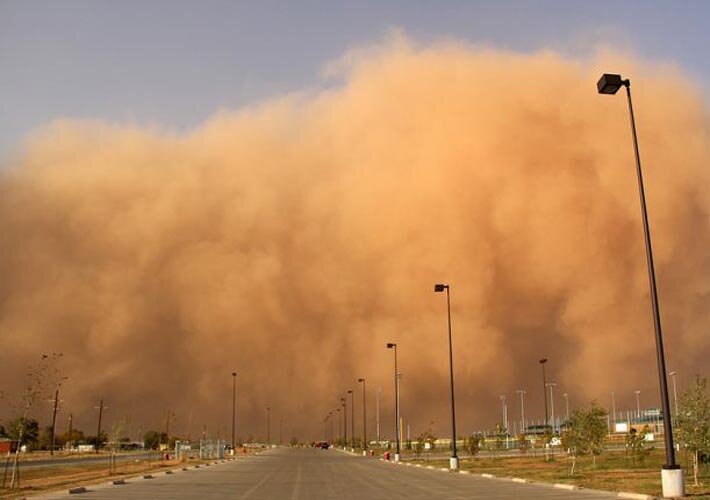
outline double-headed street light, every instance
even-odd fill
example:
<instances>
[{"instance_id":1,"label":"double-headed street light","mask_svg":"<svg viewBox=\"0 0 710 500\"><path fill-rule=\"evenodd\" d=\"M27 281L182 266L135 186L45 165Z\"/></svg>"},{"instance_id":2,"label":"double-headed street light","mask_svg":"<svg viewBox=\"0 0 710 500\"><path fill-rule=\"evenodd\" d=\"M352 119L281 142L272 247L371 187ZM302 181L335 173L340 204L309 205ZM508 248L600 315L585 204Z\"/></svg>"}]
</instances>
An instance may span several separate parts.
<instances>
[{"instance_id":1,"label":"double-headed street light","mask_svg":"<svg viewBox=\"0 0 710 500\"><path fill-rule=\"evenodd\" d=\"M395 419L396 441L396 446L395 461L399 463L401 456L400 451L400 418L399 395L399 376L397 362L397 343L386 343L386 348L394 350L394 373L395 395Z\"/></svg>"},{"instance_id":2,"label":"double-headed street light","mask_svg":"<svg viewBox=\"0 0 710 500\"><path fill-rule=\"evenodd\" d=\"M367 434L366 423L367 419L366 404L366 382L365 378L358 378L358 382L363 383L363 441L362 445L363 449L363 455L367 456Z\"/></svg>"},{"instance_id":3,"label":"double-headed street light","mask_svg":"<svg viewBox=\"0 0 710 500\"><path fill-rule=\"evenodd\" d=\"M452 455L450 458L450 470L458 470L458 461L456 443L456 428L455 407L454 384L453 357L451 322L450 299L450 288L448 284L435 284L434 292L441 292L446 291L447 301L448 333L449 354L450 368L450 391L451 407L452 429Z\"/></svg>"},{"instance_id":4,"label":"double-headed street light","mask_svg":"<svg viewBox=\"0 0 710 500\"><path fill-rule=\"evenodd\" d=\"M672 432L670 408L669 400L660 312L651 241L642 171L635 120L630 89L630 79L623 79L619 74L603 74L597 83L597 89L600 94L614 94L623 86L626 90L636 168L646 252L653 320L654 325L658 372L663 415L666 462L662 470L662 488L664 497L684 497L684 488L683 473L676 461Z\"/></svg>"}]
</instances>

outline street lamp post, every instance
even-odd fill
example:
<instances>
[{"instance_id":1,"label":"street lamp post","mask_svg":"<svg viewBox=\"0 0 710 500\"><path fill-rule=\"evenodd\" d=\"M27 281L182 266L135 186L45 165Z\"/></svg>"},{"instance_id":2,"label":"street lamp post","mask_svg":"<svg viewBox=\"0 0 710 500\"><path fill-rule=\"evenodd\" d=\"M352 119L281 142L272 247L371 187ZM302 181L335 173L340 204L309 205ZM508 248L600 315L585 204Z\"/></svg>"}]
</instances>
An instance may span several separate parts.
<instances>
[{"instance_id":1,"label":"street lamp post","mask_svg":"<svg viewBox=\"0 0 710 500\"><path fill-rule=\"evenodd\" d=\"M633 392L635 392L637 407L637 420L640 419L641 415L640 406L640 390L636 390Z\"/></svg>"},{"instance_id":2,"label":"street lamp post","mask_svg":"<svg viewBox=\"0 0 710 500\"><path fill-rule=\"evenodd\" d=\"M616 414L615 397L615 393L613 390L611 393L612 412L613 416L613 421L615 425L617 419Z\"/></svg>"},{"instance_id":3,"label":"street lamp post","mask_svg":"<svg viewBox=\"0 0 710 500\"><path fill-rule=\"evenodd\" d=\"M267 407L267 446L270 447L270 407Z\"/></svg>"},{"instance_id":4,"label":"street lamp post","mask_svg":"<svg viewBox=\"0 0 710 500\"><path fill-rule=\"evenodd\" d=\"M394 367L395 401L395 419L396 441L396 448L395 461L399 463L401 456L400 451L400 418L399 414L400 410L399 405L399 378L397 362L397 343L387 343L386 345L388 349L394 349Z\"/></svg>"},{"instance_id":5,"label":"street lamp post","mask_svg":"<svg viewBox=\"0 0 710 500\"><path fill-rule=\"evenodd\" d=\"M566 422L569 422L570 415L569 414L569 398L567 393L563 393L563 398L565 399L566 415Z\"/></svg>"},{"instance_id":6,"label":"street lamp post","mask_svg":"<svg viewBox=\"0 0 710 500\"><path fill-rule=\"evenodd\" d=\"M506 399L506 395L500 395L499 397L501 401L502 407L502 424L504 428L507 432L508 426L507 405Z\"/></svg>"},{"instance_id":7,"label":"street lamp post","mask_svg":"<svg viewBox=\"0 0 710 500\"><path fill-rule=\"evenodd\" d=\"M552 430L554 433L555 429L555 421L554 406L553 389L557 384L553 382L552 382L546 384L548 388L549 386L550 396L550 400L551 420Z\"/></svg>"},{"instance_id":8,"label":"street lamp post","mask_svg":"<svg viewBox=\"0 0 710 500\"><path fill-rule=\"evenodd\" d=\"M457 436L456 431L454 384L453 356L451 318L450 297L450 286L447 284L435 284L434 291L437 292L441 292L446 291L447 303L448 331L449 354L450 368L450 391L452 427L452 455L450 458L450 470L458 470L458 460L456 444L456 440Z\"/></svg>"},{"instance_id":9,"label":"street lamp post","mask_svg":"<svg viewBox=\"0 0 710 500\"><path fill-rule=\"evenodd\" d=\"M237 373L232 371L233 385L233 392L232 419L231 434L231 438L232 454L234 454L235 446L235 439L236 417L236 377Z\"/></svg>"},{"instance_id":10,"label":"street lamp post","mask_svg":"<svg viewBox=\"0 0 710 500\"><path fill-rule=\"evenodd\" d=\"M382 392L382 388L378 387L376 393L376 430L377 444L379 447L381 438L380 431L380 396Z\"/></svg>"},{"instance_id":11,"label":"street lamp post","mask_svg":"<svg viewBox=\"0 0 710 500\"><path fill-rule=\"evenodd\" d=\"M365 378L358 378L358 382L362 382L363 392L363 441L362 445L363 451L363 456L367 456L367 431L366 424L367 420L366 401L366 382Z\"/></svg>"},{"instance_id":12,"label":"street lamp post","mask_svg":"<svg viewBox=\"0 0 710 500\"><path fill-rule=\"evenodd\" d=\"M342 417L341 408L337 408L339 422L338 423L338 442L342 437Z\"/></svg>"},{"instance_id":13,"label":"street lamp post","mask_svg":"<svg viewBox=\"0 0 710 500\"><path fill-rule=\"evenodd\" d=\"M526 428L525 424L524 403L524 396L527 392L523 389L518 389L516 392L520 395L521 407L521 434L525 434L525 430Z\"/></svg>"},{"instance_id":14,"label":"street lamp post","mask_svg":"<svg viewBox=\"0 0 710 500\"><path fill-rule=\"evenodd\" d=\"M678 401L677 394L676 377L677 371L673 371L668 374L672 377L674 400L675 414L677 417L678 413Z\"/></svg>"},{"instance_id":15,"label":"street lamp post","mask_svg":"<svg viewBox=\"0 0 710 500\"><path fill-rule=\"evenodd\" d=\"M343 448L346 448L348 443L347 424L347 401L345 397L340 398L340 399L342 403L343 413L343 417L344 423L343 427L344 435L344 439Z\"/></svg>"},{"instance_id":16,"label":"street lamp post","mask_svg":"<svg viewBox=\"0 0 710 500\"><path fill-rule=\"evenodd\" d=\"M635 120L632 102L629 79L623 79L617 74L604 74L597 83L597 89L600 94L615 94L623 85L626 90L635 160L644 234L649 282L655 337L658 371L664 426L664 433L666 456L666 462L662 470L662 488L664 497L684 497L684 483L682 469L676 464L671 421L666 372L665 359L659 302L658 297L649 224L645 197L645 193Z\"/></svg>"},{"instance_id":17,"label":"street lamp post","mask_svg":"<svg viewBox=\"0 0 710 500\"><path fill-rule=\"evenodd\" d=\"M545 414L545 426L549 425L548 409L547 398L547 387L546 376L545 365L548 361L547 358L542 358L539 362L542 367L543 389L544 400Z\"/></svg>"},{"instance_id":18,"label":"street lamp post","mask_svg":"<svg viewBox=\"0 0 710 500\"><path fill-rule=\"evenodd\" d=\"M355 429L354 406L354 391L351 391L351 451L354 452L355 450Z\"/></svg>"}]
</instances>

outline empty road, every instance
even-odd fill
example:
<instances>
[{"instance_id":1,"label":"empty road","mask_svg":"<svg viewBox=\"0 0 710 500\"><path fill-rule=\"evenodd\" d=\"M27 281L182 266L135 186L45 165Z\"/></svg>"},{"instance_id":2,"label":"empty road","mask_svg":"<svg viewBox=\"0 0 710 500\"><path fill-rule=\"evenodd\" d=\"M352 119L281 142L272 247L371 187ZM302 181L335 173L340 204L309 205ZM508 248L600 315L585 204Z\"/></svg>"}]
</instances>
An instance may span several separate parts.
<instances>
[{"instance_id":1,"label":"empty road","mask_svg":"<svg viewBox=\"0 0 710 500\"><path fill-rule=\"evenodd\" d=\"M385 463L377 459L360 457L332 450L283 448L230 462L185 471L179 470L172 475L158 474L152 479L135 478L124 485L104 485L89 487L86 493L71 496L72 498L116 500L127 499L174 500L178 499L341 500L356 500L515 499L547 500L576 499L582 500L609 499L614 495L590 491L569 491L557 489L549 485L522 484L506 479L491 479L410 466ZM45 495L40 498L69 498L66 492L53 495Z\"/></svg>"}]
</instances>

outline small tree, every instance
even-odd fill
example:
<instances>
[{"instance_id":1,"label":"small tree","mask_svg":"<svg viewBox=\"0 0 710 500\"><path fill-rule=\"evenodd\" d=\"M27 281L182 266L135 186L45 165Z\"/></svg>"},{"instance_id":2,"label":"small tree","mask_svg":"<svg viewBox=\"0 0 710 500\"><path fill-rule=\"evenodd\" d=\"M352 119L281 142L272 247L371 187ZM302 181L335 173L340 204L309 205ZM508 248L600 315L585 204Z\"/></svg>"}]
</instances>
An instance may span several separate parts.
<instances>
[{"instance_id":1,"label":"small tree","mask_svg":"<svg viewBox=\"0 0 710 500\"><path fill-rule=\"evenodd\" d=\"M574 411L569 420L562 438L562 443L572 457L572 462L570 474L574 474L574 470L576 465L576 457L584 455L591 455L593 466L596 466L596 456L602 452L603 448L603 443L607 433L606 411L592 402L588 409L582 409Z\"/></svg>"},{"instance_id":2,"label":"small tree","mask_svg":"<svg viewBox=\"0 0 710 500\"><path fill-rule=\"evenodd\" d=\"M465 440L464 444L466 449L471 457L476 457L480 451L481 446L483 438L479 433L474 433Z\"/></svg>"},{"instance_id":3,"label":"small tree","mask_svg":"<svg viewBox=\"0 0 710 500\"><path fill-rule=\"evenodd\" d=\"M431 429L428 429L420 434L417 438L417 445L421 447L425 454L428 456L434 448L435 442L437 438L433 433Z\"/></svg>"},{"instance_id":4,"label":"small tree","mask_svg":"<svg viewBox=\"0 0 710 500\"><path fill-rule=\"evenodd\" d=\"M698 487L698 476L700 460L700 455L710 452L710 400L707 393L707 378L697 376L694 384L685 391L680 397L678 413L676 417L675 429L678 438L693 455L694 484Z\"/></svg>"},{"instance_id":5,"label":"small tree","mask_svg":"<svg viewBox=\"0 0 710 500\"><path fill-rule=\"evenodd\" d=\"M40 432L37 420L23 417L18 417L8 423L8 433L11 439L17 441L31 449L38 446Z\"/></svg>"},{"instance_id":6,"label":"small tree","mask_svg":"<svg viewBox=\"0 0 710 500\"><path fill-rule=\"evenodd\" d=\"M650 454L653 448L652 446L648 446L646 442L645 437L649 430L649 426L645 426L639 434L635 428L630 429L625 438L625 442L627 454L631 456L632 465L636 466L637 463L642 464Z\"/></svg>"},{"instance_id":7,"label":"small tree","mask_svg":"<svg viewBox=\"0 0 710 500\"><path fill-rule=\"evenodd\" d=\"M530 442L525 434L520 434L518 437L518 447L520 451L521 454L526 455L530 447Z\"/></svg>"},{"instance_id":8,"label":"small tree","mask_svg":"<svg viewBox=\"0 0 710 500\"><path fill-rule=\"evenodd\" d=\"M166 434L156 431L147 431L144 436L144 444L145 448L152 449L158 449L161 442L165 441L167 438Z\"/></svg>"},{"instance_id":9,"label":"small tree","mask_svg":"<svg viewBox=\"0 0 710 500\"><path fill-rule=\"evenodd\" d=\"M498 452L504 448L505 440L507 436L507 431L503 425L497 423L495 431L495 447Z\"/></svg>"}]
</instances>

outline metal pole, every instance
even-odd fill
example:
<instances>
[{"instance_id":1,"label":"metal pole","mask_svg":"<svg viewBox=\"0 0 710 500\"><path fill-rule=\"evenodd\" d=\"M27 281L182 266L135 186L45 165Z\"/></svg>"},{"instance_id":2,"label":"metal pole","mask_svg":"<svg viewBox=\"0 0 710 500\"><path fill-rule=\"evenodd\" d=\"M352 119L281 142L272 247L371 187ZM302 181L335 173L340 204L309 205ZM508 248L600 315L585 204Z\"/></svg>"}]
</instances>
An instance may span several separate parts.
<instances>
[{"instance_id":1,"label":"metal pole","mask_svg":"<svg viewBox=\"0 0 710 500\"><path fill-rule=\"evenodd\" d=\"M362 447L365 452L367 449L367 431L366 424L367 420L366 403L366 382L365 378L361 378L357 381L362 382L363 386L363 440Z\"/></svg>"},{"instance_id":2,"label":"metal pole","mask_svg":"<svg viewBox=\"0 0 710 500\"><path fill-rule=\"evenodd\" d=\"M458 462L456 442L456 429L454 383L453 356L451 319L450 296L450 289L449 285L445 285L447 294L447 305L448 327L449 354L450 368L450 383L451 405L452 431L452 459L450 465L451 469L458 469Z\"/></svg>"},{"instance_id":3,"label":"metal pole","mask_svg":"<svg viewBox=\"0 0 710 500\"><path fill-rule=\"evenodd\" d=\"M267 407L267 445L270 445L270 407Z\"/></svg>"},{"instance_id":4,"label":"metal pole","mask_svg":"<svg viewBox=\"0 0 710 500\"><path fill-rule=\"evenodd\" d=\"M551 422L553 433L555 429L555 423L554 406L553 391L553 387L557 384L553 383L549 383L548 385L550 389L550 400L551 418Z\"/></svg>"},{"instance_id":5,"label":"metal pole","mask_svg":"<svg viewBox=\"0 0 710 500\"><path fill-rule=\"evenodd\" d=\"M636 163L639 193L643 223L652 307L656 345L658 370L664 426L664 433L667 463L664 468L671 469L677 469L673 439L666 373L665 359L660 312L652 250L652 245L646 205L641 164L635 120L630 89L630 80L625 80L625 84L629 109Z\"/></svg>"},{"instance_id":6,"label":"metal pole","mask_svg":"<svg viewBox=\"0 0 710 500\"><path fill-rule=\"evenodd\" d=\"M613 390L611 393L612 404L613 420L615 424L617 420L616 414L615 399L615 393Z\"/></svg>"},{"instance_id":7,"label":"metal pole","mask_svg":"<svg viewBox=\"0 0 710 500\"><path fill-rule=\"evenodd\" d=\"M640 391L638 390L635 391L637 406L637 419L640 419L641 414L640 413Z\"/></svg>"},{"instance_id":8,"label":"metal pole","mask_svg":"<svg viewBox=\"0 0 710 500\"><path fill-rule=\"evenodd\" d=\"M343 410L344 424L344 447L347 447L348 442L347 433L347 402L346 398L341 398Z\"/></svg>"},{"instance_id":9,"label":"metal pole","mask_svg":"<svg viewBox=\"0 0 710 500\"><path fill-rule=\"evenodd\" d=\"M350 393L351 397L351 449L355 449L355 444L354 413L354 390L349 390L348 392Z\"/></svg>"},{"instance_id":10,"label":"metal pole","mask_svg":"<svg viewBox=\"0 0 710 500\"><path fill-rule=\"evenodd\" d=\"M669 373L672 377L673 386L674 400L675 414L677 417L678 413L678 401L677 394L676 377L677 371L673 371Z\"/></svg>"},{"instance_id":11,"label":"metal pole","mask_svg":"<svg viewBox=\"0 0 710 500\"><path fill-rule=\"evenodd\" d=\"M521 389L516 391L520 394L521 406L521 434L524 434L526 426L525 426L524 405L524 395L526 391L523 389Z\"/></svg>"},{"instance_id":12,"label":"metal pole","mask_svg":"<svg viewBox=\"0 0 710 500\"><path fill-rule=\"evenodd\" d=\"M568 422L570 417L569 416L569 401L568 394L564 392L563 396L565 400L566 412L566 421Z\"/></svg>"},{"instance_id":13,"label":"metal pole","mask_svg":"<svg viewBox=\"0 0 710 500\"><path fill-rule=\"evenodd\" d=\"M382 390L381 388L378 388L376 392L376 427L377 441L379 447L380 439L380 403L380 397Z\"/></svg>"},{"instance_id":14,"label":"metal pole","mask_svg":"<svg viewBox=\"0 0 710 500\"><path fill-rule=\"evenodd\" d=\"M394 344L395 378L395 396L396 402L395 402L396 436L396 453L398 459L400 455L400 418L399 395L399 377L397 361L397 346L398 345Z\"/></svg>"},{"instance_id":15,"label":"metal pole","mask_svg":"<svg viewBox=\"0 0 710 500\"><path fill-rule=\"evenodd\" d=\"M546 377L545 366L547 359L545 358L539 361L542 366L543 386L544 403L545 409L545 425L549 424L548 410L547 399L547 389L546 391L547 386Z\"/></svg>"},{"instance_id":16,"label":"metal pole","mask_svg":"<svg viewBox=\"0 0 710 500\"><path fill-rule=\"evenodd\" d=\"M235 446L235 438L236 416L236 372L232 372L233 382L233 394L232 417L232 424L231 441L232 451L234 454Z\"/></svg>"}]
</instances>

